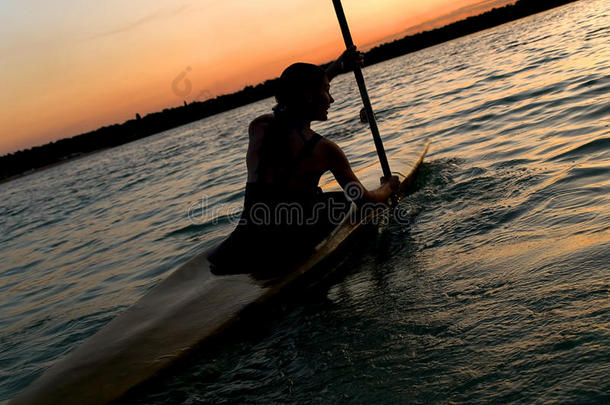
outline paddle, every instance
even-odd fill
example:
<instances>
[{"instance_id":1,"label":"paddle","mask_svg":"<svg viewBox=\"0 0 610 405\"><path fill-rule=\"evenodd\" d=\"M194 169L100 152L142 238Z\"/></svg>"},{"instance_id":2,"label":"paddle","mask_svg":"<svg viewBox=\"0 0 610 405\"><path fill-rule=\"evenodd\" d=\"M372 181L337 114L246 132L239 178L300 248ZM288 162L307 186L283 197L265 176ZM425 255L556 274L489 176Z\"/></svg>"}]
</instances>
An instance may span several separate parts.
<instances>
[{"instance_id":1,"label":"paddle","mask_svg":"<svg viewBox=\"0 0 610 405\"><path fill-rule=\"evenodd\" d=\"M392 175L382 141L378 129L376 120L368 94L362 72L359 66L355 65L354 72L366 113L381 166L383 171L384 177L388 178ZM333 3L335 10L341 29L344 41L347 49L353 47L354 45L342 5L340 0L333 0Z\"/></svg>"}]
</instances>

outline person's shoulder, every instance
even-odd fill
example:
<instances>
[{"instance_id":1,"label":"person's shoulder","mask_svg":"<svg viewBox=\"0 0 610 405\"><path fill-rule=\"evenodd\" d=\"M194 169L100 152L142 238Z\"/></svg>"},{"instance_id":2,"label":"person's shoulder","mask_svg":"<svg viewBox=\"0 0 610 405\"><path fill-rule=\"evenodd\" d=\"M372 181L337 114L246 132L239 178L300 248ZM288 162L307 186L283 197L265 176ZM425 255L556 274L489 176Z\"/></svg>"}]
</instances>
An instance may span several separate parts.
<instances>
[{"instance_id":1,"label":"person's shoulder","mask_svg":"<svg viewBox=\"0 0 610 405\"><path fill-rule=\"evenodd\" d=\"M339 162L344 162L346 159L345 153L343 151L336 143L329 139L321 135L321 138L318 142L318 147L316 148L319 157L323 162L330 167L335 166Z\"/></svg>"},{"instance_id":2,"label":"person's shoulder","mask_svg":"<svg viewBox=\"0 0 610 405\"><path fill-rule=\"evenodd\" d=\"M260 139L263 135L270 122L273 120L273 114L266 114L258 117L253 120L250 124L248 128L248 134L251 139Z\"/></svg>"},{"instance_id":3,"label":"person's shoulder","mask_svg":"<svg viewBox=\"0 0 610 405\"><path fill-rule=\"evenodd\" d=\"M329 139L316 133L315 134L315 135L320 136L320 140L318 142L322 150L328 154L329 154L333 155L338 153L342 153L341 149L336 143Z\"/></svg>"},{"instance_id":4,"label":"person's shoulder","mask_svg":"<svg viewBox=\"0 0 610 405\"><path fill-rule=\"evenodd\" d=\"M255 129L259 127L266 126L273 120L274 116L273 114L265 114L256 118L250 123L249 128L251 129Z\"/></svg>"}]
</instances>

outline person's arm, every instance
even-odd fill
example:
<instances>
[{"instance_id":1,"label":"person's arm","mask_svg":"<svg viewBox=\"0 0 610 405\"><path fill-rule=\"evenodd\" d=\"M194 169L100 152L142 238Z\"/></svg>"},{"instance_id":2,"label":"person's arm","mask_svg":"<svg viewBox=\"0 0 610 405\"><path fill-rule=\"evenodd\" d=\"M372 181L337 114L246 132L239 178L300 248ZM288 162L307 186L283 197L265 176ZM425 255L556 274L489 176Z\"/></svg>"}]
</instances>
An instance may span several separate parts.
<instances>
[{"instance_id":1,"label":"person's arm","mask_svg":"<svg viewBox=\"0 0 610 405\"><path fill-rule=\"evenodd\" d=\"M356 66L362 66L364 57L362 52L358 51L356 47L354 46L341 53L343 54L340 57L329 65L326 70L326 74L329 80L330 81L339 74L347 72L351 70Z\"/></svg>"},{"instance_id":2,"label":"person's arm","mask_svg":"<svg viewBox=\"0 0 610 405\"><path fill-rule=\"evenodd\" d=\"M391 178L382 180L382 184L379 188L372 190L367 190L361 183L354 173L344 152L333 142L329 142L327 157L331 171L341 186L346 192L349 197L357 197L354 199L362 199L366 201L386 203L391 196L398 190L399 184L399 178L393 175Z\"/></svg>"}]
</instances>

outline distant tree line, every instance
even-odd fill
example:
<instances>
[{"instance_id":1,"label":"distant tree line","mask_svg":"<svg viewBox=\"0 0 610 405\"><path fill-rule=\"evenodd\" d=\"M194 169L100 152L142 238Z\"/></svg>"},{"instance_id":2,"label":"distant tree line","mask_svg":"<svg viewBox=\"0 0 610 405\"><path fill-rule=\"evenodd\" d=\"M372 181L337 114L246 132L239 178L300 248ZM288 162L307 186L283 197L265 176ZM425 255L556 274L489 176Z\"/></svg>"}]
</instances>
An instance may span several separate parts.
<instances>
[{"instance_id":1,"label":"distant tree line","mask_svg":"<svg viewBox=\"0 0 610 405\"><path fill-rule=\"evenodd\" d=\"M366 64L373 64L432 46L473 33L559 6L576 0L519 0L515 4L493 9L480 15L473 16L439 28L409 36L376 47L367 52L365 58Z\"/></svg>"},{"instance_id":2,"label":"distant tree line","mask_svg":"<svg viewBox=\"0 0 610 405\"><path fill-rule=\"evenodd\" d=\"M254 86L247 86L243 89L232 94L219 96L202 102L195 102L149 114L143 117L136 113L136 118L123 123L102 127L93 131L13 153L0 157L0 180L76 157L83 154L120 145L191 122L273 96L276 78ZM439 28L409 36L375 47L365 54L365 65L370 65L412 52L485 29L561 5L572 2L576 0L519 0L514 4L495 9Z\"/></svg>"}]
</instances>

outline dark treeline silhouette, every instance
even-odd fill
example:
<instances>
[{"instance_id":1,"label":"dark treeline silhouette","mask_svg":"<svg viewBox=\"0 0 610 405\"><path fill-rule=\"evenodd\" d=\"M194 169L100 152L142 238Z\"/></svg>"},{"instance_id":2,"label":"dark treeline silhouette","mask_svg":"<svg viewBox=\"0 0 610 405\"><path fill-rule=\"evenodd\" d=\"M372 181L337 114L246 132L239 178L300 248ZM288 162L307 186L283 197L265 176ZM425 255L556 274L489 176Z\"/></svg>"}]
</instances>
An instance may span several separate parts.
<instances>
[{"instance_id":1,"label":"dark treeline silhouette","mask_svg":"<svg viewBox=\"0 0 610 405\"><path fill-rule=\"evenodd\" d=\"M0 180L70 159L88 153L120 145L228 110L254 102L272 96L275 78L255 86L248 86L238 92L228 95L224 95L202 102L193 102L180 107L170 108L141 117L138 113L136 118L123 123L102 127L93 131L10 154L0 157Z\"/></svg>"},{"instance_id":2,"label":"dark treeline silhouette","mask_svg":"<svg viewBox=\"0 0 610 405\"><path fill-rule=\"evenodd\" d=\"M365 57L367 64L373 64L432 46L460 37L505 23L562 5L575 1L576 0L519 0L515 4L493 9L485 13L467 18L434 30L427 31L399 39L392 42L383 44L370 50Z\"/></svg>"},{"instance_id":3,"label":"dark treeline silhouette","mask_svg":"<svg viewBox=\"0 0 610 405\"><path fill-rule=\"evenodd\" d=\"M178 107L165 109L161 112L152 113L142 117L136 113L136 118L123 123L102 127L93 131L10 154L0 157L0 180L5 179L82 155L91 152L120 145L225 111L273 96L275 79L253 86L247 86L240 91L201 102L197 101ZM432 30L405 37L373 48L365 54L365 65L370 65L412 52L485 29L561 5L572 2L576 0L519 0L515 4L502 7Z\"/></svg>"}]
</instances>

